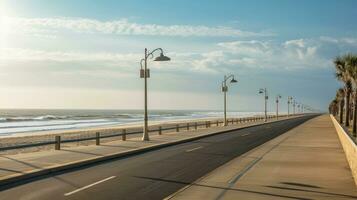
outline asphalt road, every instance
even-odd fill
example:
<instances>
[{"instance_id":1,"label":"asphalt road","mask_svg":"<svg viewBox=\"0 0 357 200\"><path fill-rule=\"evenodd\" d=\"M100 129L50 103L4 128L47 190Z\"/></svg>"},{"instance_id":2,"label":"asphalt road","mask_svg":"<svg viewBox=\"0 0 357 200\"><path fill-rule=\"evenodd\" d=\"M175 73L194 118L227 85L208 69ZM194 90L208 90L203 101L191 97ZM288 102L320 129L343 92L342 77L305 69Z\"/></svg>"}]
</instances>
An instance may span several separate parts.
<instances>
[{"instance_id":1,"label":"asphalt road","mask_svg":"<svg viewBox=\"0 0 357 200\"><path fill-rule=\"evenodd\" d=\"M17 199L35 200L48 199L52 200L59 199L81 199L85 200L94 199L146 199L162 199L166 197L232 159L250 150L295 127L312 118L312 116L308 116L300 118L293 119L229 132L178 145L173 146L125 158L119 159L88 167L70 171L55 175L44 177L19 184L10 188L0 188L0 199L8 200Z\"/></svg>"}]
</instances>

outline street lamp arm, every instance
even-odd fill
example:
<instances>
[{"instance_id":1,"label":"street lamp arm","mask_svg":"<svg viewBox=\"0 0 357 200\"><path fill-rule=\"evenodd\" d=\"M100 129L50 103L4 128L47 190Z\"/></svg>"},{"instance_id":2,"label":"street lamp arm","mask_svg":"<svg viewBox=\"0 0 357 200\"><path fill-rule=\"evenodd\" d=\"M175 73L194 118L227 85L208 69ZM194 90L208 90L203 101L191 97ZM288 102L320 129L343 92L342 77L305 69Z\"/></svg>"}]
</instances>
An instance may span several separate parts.
<instances>
[{"instance_id":1,"label":"street lamp arm","mask_svg":"<svg viewBox=\"0 0 357 200\"><path fill-rule=\"evenodd\" d=\"M162 54L163 52L162 48L157 48L153 50L149 53L147 55L146 60L150 55L151 57L152 59L153 57L153 53L157 51L160 51Z\"/></svg>"},{"instance_id":2,"label":"street lamp arm","mask_svg":"<svg viewBox=\"0 0 357 200\"><path fill-rule=\"evenodd\" d=\"M149 59L147 58L153 59L154 57L154 55L153 55L156 51L160 51L162 54L163 52L162 48L157 48L151 51L151 52L147 54L145 58L141 59L140 64L142 69L143 67L143 62L145 62L145 60Z\"/></svg>"},{"instance_id":3,"label":"street lamp arm","mask_svg":"<svg viewBox=\"0 0 357 200\"><path fill-rule=\"evenodd\" d=\"M234 79L234 75L232 74L228 76L225 76L225 78L222 82L222 86L231 78L233 81Z\"/></svg>"},{"instance_id":4,"label":"street lamp arm","mask_svg":"<svg viewBox=\"0 0 357 200\"><path fill-rule=\"evenodd\" d=\"M230 78L234 78L234 75L232 74L228 76L227 76L224 81L226 81Z\"/></svg>"}]
</instances>

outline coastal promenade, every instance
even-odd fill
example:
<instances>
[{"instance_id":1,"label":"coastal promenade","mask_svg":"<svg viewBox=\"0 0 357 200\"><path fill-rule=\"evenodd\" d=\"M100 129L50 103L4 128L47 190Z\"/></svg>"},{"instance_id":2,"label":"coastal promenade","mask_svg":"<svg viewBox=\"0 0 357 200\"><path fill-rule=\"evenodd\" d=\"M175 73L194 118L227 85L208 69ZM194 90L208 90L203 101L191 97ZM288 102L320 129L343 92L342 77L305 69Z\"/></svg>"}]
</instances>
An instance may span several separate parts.
<instances>
[{"instance_id":1,"label":"coastal promenade","mask_svg":"<svg viewBox=\"0 0 357 200\"><path fill-rule=\"evenodd\" d=\"M112 199L119 196L129 195L131 199L149 197L153 199L161 199L173 193L239 155L248 151L276 137L317 115L307 115L281 119L277 121L273 120L266 123L262 122L251 122L231 125L224 127L213 127L204 129L175 132L152 136L150 141L143 142L140 138L130 138L125 141L116 141L103 144L70 148L64 148L59 151L45 151L12 155L3 155L0 160L1 168L1 191L0 199L24 198L29 199L66 199L70 197L89 199ZM91 194L92 189L101 190L100 196ZM37 191L35 196L31 196L33 189ZM109 185L102 183L107 181L113 182ZM163 181L172 178L177 181Z\"/></svg>"},{"instance_id":2,"label":"coastal promenade","mask_svg":"<svg viewBox=\"0 0 357 200\"><path fill-rule=\"evenodd\" d=\"M262 199L297 199L301 200L314 199L357 199L357 189L349 166L347 160L331 118L327 114L313 119L266 143L234 159L172 195L166 198L174 200L189 199L204 199L208 200L231 199L259 200Z\"/></svg>"},{"instance_id":3,"label":"coastal promenade","mask_svg":"<svg viewBox=\"0 0 357 200\"><path fill-rule=\"evenodd\" d=\"M62 166L74 166L80 163L85 163L89 161L94 161L103 159L109 157L114 157L152 149L174 143L183 142L187 140L203 137L218 133L256 125L265 123L262 121L246 121L243 123L233 124L229 124L229 126L222 126L206 128L201 126L196 130L192 129L188 130L182 129L178 132L173 131L169 132L165 132L161 135L153 134L150 141L143 142L141 139L141 134L128 135L125 142L122 140L121 136L112 141L101 143L100 145L70 146L64 145L59 151L53 150L46 150L38 149L41 151L35 152L31 152L19 153L14 155L0 154L0 185L8 182L5 180L10 180L17 177L22 177L27 174L43 174L51 172L53 168L58 168ZM277 120L273 118L268 121L273 122ZM279 118L284 121L287 117L283 117Z\"/></svg>"},{"instance_id":4,"label":"coastal promenade","mask_svg":"<svg viewBox=\"0 0 357 200\"><path fill-rule=\"evenodd\" d=\"M3 136L0 137L0 153L10 155L12 154L54 150L56 145L56 136L60 136L61 147L68 148L79 146L95 145L96 143L97 135L99 137L100 143L105 143L120 140L124 134L126 139L142 137L143 128L141 123L130 123L128 124L123 124L112 126L86 128L62 130L17 133L13 135ZM153 121L149 123L150 136L182 131L206 128L211 128L215 126L223 126L223 120L220 118L198 118L196 119L188 119L159 121ZM265 117L257 115L255 116L230 118L226 119L229 125L236 124L243 124L253 122L263 121ZM268 121L271 121L275 119L275 115L268 115ZM280 115L279 118L284 119L287 115ZM290 115L290 117L298 116L299 114L295 115Z\"/></svg>"}]
</instances>

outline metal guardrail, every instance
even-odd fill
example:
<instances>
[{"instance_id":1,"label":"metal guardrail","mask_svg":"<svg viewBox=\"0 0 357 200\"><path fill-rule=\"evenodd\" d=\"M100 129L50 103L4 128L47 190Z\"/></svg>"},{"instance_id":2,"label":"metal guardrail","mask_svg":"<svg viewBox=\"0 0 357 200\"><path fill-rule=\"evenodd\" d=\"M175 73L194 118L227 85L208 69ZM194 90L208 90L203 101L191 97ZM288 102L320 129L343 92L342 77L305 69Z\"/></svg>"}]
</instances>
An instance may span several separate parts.
<instances>
[{"instance_id":1,"label":"metal guardrail","mask_svg":"<svg viewBox=\"0 0 357 200\"><path fill-rule=\"evenodd\" d=\"M49 145L55 145L55 150L60 150L62 143L68 143L88 141L92 140L95 141L96 145L100 145L100 139L122 136L122 140L126 141L126 136L129 135L142 133L142 131L135 131L127 132L127 129L118 129L118 133L107 135L101 135L100 132L93 132L93 136L82 138L78 138L61 140L61 135L54 135L54 141L46 141L26 144L22 144L10 146L0 146L0 151L4 151L11 150L26 148L42 146ZM163 131L174 130L178 133L181 129L192 130L196 130L200 127L204 126L206 128L213 126L217 127L224 124L223 120L216 120L212 121L208 120L201 122L190 122L173 124L166 125L170 127L161 127L164 125L153 125L157 127L157 128L149 130L149 132L158 132L158 134L162 134ZM233 118L227 120L229 124L235 124L247 122L264 120L264 117L257 117ZM276 118L276 115L268 115L268 119ZM279 117L285 117L288 115L279 115Z\"/></svg>"}]
</instances>

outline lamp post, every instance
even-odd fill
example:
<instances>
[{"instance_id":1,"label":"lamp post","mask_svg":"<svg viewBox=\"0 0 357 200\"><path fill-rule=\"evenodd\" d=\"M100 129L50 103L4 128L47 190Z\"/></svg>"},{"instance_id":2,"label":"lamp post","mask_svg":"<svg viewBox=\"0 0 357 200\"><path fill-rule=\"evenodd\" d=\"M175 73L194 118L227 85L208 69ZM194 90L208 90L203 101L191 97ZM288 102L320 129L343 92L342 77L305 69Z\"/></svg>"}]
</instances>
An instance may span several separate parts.
<instances>
[{"instance_id":1,"label":"lamp post","mask_svg":"<svg viewBox=\"0 0 357 200\"><path fill-rule=\"evenodd\" d=\"M279 110L278 112L279 108L279 99L281 99L281 95L277 95L276 98L276 117L278 121Z\"/></svg>"},{"instance_id":2,"label":"lamp post","mask_svg":"<svg viewBox=\"0 0 357 200\"><path fill-rule=\"evenodd\" d=\"M236 83L237 81L234 77L234 75L226 75L225 74L224 79L222 82L222 91L224 94L224 126L227 126L227 93L228 89L227 82L230 78L230 83Z\"/></svg>"},{"instance_id":3,"label":"lamp post","mask_svg":"<svg viewBox=\"0 0 357 200\"><path fill-rule=\"evenodd\" d=\"M267 103L268 97L267 90L265 87L264 89L262 88L259 90L259 94L264 94L265 106L265 112L264 110L265 114L265 123L267 120Z\"/></svg>"},{"instance_id":4,"label":"lamp post","mask_svg":"<svg viewBox=\"0 0 357 200\"><path fill-rule=\"evenodd\" d=\"M296 103L294 99L293 104L293 115L295 115L295 111Z\"/></svg>"},{"instance_id":5,"label":"lamp post","mask_svg":"<svg viewBox=\"0 0 357 200\"><path fill-rule=\"evenodd\" d=\"M140 63L141 65L140 74L140 78L144 78L144 118L143 135L142 139L143 141L147 141L149 140L148 127L148 121L147 102L147 80L150 76L150 71L147 67L147 60L150 59L148 58L153 59L155 51L160 51L160 56L157 57L153 60L156 61L169 61L170 59L169 57L165 56L164 57L163 50L160 48L155 49L148 53L147 48L145 48L145 56L143 59L142 58ZM143 65L144 62L144 67Z\"/></svg>"},{"instance_id":6,"label":"lamp post","mask_svg":"<svg viewBox=\"0 0 357 200\"><path fill-rule=\"evenodd\" d=\"M301 104L301 112L303 115L304 111L304 104Z\"/></svg>"},{"instance_id":7,"label":"lamp post","mask_svg":"<svg viewBox=\"0 0 357 200\"><path fill-rule=\"evenodd\" d=\"M300 103L297 103L297 111L299 114L301 110L300 109Z\"/></svg>"},{"instance_id":8,"label":"lamp post","mask_svg":"<svg viewBox=\"0 0 357 200\"><path fill-rule=\"evenodd\" d=\"M289 95L287 103L288 105L288 117L290 117L290 105L292 102L293 98L290 96Z\"/></svg>"}]
</instances>

